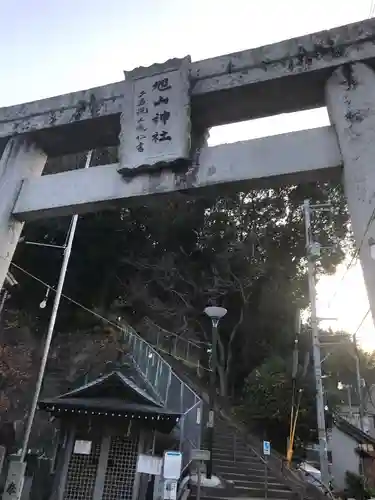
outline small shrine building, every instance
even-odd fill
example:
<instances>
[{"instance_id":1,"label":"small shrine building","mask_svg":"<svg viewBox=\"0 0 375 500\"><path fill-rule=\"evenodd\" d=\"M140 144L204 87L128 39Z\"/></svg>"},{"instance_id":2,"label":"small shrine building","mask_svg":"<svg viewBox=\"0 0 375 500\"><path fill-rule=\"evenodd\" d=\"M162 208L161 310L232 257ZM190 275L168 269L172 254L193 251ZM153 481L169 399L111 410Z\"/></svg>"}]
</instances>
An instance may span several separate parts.
<instances>
[{"instance_id":1,"label":"small shrine building","mask_svg":"<svg viewBox=\"0 0 375 500\"><path fill-rule=\"evenodd\" d=\"M59 420L60 435L55 454L55 478L50 500L137 500L144 497L147 486L136 469L139 453L154 453L157 436L170 434L180 419L180 414L168 411L147 390L119 371L114 371L65 394L54 398L44 399L39 402L39 409L47 412L54 418Z\"/></svg>"}]
</instances>

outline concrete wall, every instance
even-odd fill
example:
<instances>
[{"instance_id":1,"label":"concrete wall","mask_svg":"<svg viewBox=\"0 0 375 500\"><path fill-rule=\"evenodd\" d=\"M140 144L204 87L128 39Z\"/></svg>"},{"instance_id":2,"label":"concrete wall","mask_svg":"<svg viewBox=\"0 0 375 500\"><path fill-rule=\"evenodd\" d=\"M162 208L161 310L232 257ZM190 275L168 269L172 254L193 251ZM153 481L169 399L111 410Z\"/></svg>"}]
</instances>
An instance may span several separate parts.
<instances>
[{"instance_id":1,"label":"concrete wall","mask_svg":"<svg viewBox=\"0 0 375 500\"><path fill-rule=\"evenodd\" d=\"M343 433L335 427L332 430L330 445L331 443L332 457L332 471L333 481L335 489L344 489L346 484L345 481L346 472L348 471L359 474L360 460L359 456L355 451L357 444L355 440Z\"/></svg>"}]
</instances>

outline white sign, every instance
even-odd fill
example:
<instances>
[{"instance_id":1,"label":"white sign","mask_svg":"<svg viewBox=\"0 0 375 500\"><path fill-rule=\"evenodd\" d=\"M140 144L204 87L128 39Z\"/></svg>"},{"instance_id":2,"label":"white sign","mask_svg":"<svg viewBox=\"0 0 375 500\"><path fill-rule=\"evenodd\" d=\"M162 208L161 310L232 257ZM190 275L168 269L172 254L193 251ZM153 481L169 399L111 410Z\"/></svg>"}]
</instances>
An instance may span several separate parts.
<instances>
[{"instance_id":1,"label":"white sign","mask_svg":"<svg viewBox=\"0 0 375 500\"><path fill-rule=\"evenodd\" d=\"M91 451L92 443L91 441L80 440L76 440L74 445L74 449L73 453L76 454L86 455L90 455Z\"/></svg>"},{"instance_id":2,"label":"white sign","mask_svg":"<svg viewBox=\"0 0 375 500\"><path fill-rule=\"evenodd\" d=\"M177 451L168 451L164 453L163 474L163 479L174 479L176 480L180 478L182 465L182 453Z\"/></svg>"},{"instance_id":3,"label":"white sign","mask_svg":"<svg viewBox=\"0 0 375 500\"><path fill-rule=\"evenodd\" d=\"M119 154L120 166L119 171L125 176L141 166L147 170L152 167L173 163L179 161L188 162L190 153L190 116L189 77L190 57L182 59L173 59L163 64L156 64L148 68L138 68L130 72L125 72L125 86L121 127Z\"/></svg>"},{"instance_id":4,"label":"white sign","mask_svg":"<svg viewBox=\"0 0 375 500\"><path fill-rule=\"evenodd\" d=\"M164 483L164 500L176 500L177 496L177 481L175 480L166 480Z\"/></svg>"},{"instance_id":5,"label":"white sign","mask_svg":"<svg viewBox=\"0 0 375 500\"><path fill-rule=\"evenodd\" d=\"M209 450L199 449L192 449L191 452L191 460L198 461L209 461L210 459L210 452Z\"/></svg>"},{"instance_id":6,"label":"white sign","mask_svg":"<svg viewBox=\"0 0 375 500\"><path fill-rule=\"evenodd\" d=\"M162 467L162 458L157 456L148 455L140 454L137 461L137 472L142 473L153 475L160 475Z\"/></svg>"},{"instance_id":7,"label":"white sign","mask_svg":"<svg viewBox=\"0 0 375 500\"><path fill-rule=\"evenodd\" d=\"M271 446L269 441L263 441L263 453L265 456L269 456L271 451Z\"/></svg>"}]
</instances>

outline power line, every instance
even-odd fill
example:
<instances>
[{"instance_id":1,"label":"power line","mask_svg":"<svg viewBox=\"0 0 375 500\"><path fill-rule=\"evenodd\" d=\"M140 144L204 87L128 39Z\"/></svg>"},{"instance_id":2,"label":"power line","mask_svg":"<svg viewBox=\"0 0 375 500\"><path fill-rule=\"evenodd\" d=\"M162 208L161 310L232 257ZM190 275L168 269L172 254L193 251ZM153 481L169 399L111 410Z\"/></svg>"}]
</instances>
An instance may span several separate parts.
<instances>
[{"instance_id":1,"label":"power line","mask_svg":"<svg viewBox=\"0 0 375 500\"><path fill-rule=\"evenodd\" d=\"M369 314L371 309L369 308L363 317L361 321L354 334L353 335L354 338L362 326L364 322Z\"/></svg>"},{"instance_id":2,"label":"power line","mask_svg":"<svg viewBox=\"0 0 375 500\"><path fill-rule=\"evenodd\" d=\"M365 230L360 242L360 245L358 246L345 270L343 275L340 280L336 288L336 289L328 303L327 307L330 308L334 299L337 295L341 289L341 285L351 268L356 264L361 251L363 247L366 236L373 221L375 217L375 206L370 217L368 220ZM373 0L373 6L375 10L375 0Z\"/></svg>"},{"instance_id":3,"label":"power line","mask_svg":"<svg viewBox=\"0 0 375 500\"><path fill-rule=\"evenodd\" d=\"M124 328L93 310L85 306L79 302L68 296L63 293L60 295L65 299L77 306L83 310L89 313L120 331L124 331ZM55 288L44 281L18 265L11 261L10 264L23 273L41 284L52 291L56 292ZM182 359L186 362L192 366L209 371L211 371L200 364L198 365L180 356L172 354L168 351L159 346L154 346L157 350L166 354L171 355L177 360ZM197 348L201 349L201 347L183 338L181 338L175 333L171 332L175 337ZM133 334L145 340L134 332Z\"/></svg>"}]
</instances>

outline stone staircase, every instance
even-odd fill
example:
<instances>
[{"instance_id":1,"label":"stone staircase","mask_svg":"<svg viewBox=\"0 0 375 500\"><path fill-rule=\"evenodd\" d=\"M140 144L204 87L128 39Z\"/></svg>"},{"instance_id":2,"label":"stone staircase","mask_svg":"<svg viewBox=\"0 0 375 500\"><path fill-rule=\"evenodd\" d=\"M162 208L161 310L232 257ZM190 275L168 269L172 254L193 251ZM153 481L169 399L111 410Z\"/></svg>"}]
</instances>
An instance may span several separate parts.
<instances>
[{"instance_id":1,"label":"stone staircase","mask_svg":"<svg viewBox=\"0 0 375 500\"><path fill-rule=\"evenodd\" d=\"M218 395L216 399L215 422L215 433L213 455L213 473L222 479L222 487L202 487L200 497L202 499L263 498L271 499L326 500L327 495L332 499L330 492L317 488L310 483L297 471L286 466L285 458L272 449L266 463L263 454L262 440L253 434L233 415L231 401ZM203 423L208 410L208 377L201 379L201 373L186 360L174 356L172 351L167 351L148 338L143 339L129 327L124 332L124 338L128 339L131 356L143 378L152 385L157 383L160 391L167 386L166 405L183 405L185 414L191 417L184 421L182 441L188 445L187 453L192 449L205 448L204 443L200 444L200 429L195 415L197 412L190 413L198 405L203 414ZM158 352L158 356L165 362L165 366L158 361L154 367L153 350ZM190 484L190 498L194 498L197 493L195 485ZM185 400L185 395L190 397L190 401Z\"/></svg>"},{"instance_id":2,"label":"stone staircase","mask_svg":"<svg viewBox=\"0 0 375 500\"><path fill-rule=\"evenodd\" d=\"M225 398L218 397L217 402L213 456L213 473L221 478L226 484L226 488L202 488L201 499L246 498L290 499L294 498L304 500L325 500L327 495L298 475L296 471L288 469L284 458L272 450L267 463L267 494L265 484L265 463L262 453L262 441L248 432L232 415L230 402ZM208 398L208 387L197 375L195 370L170 355L162 354L180 378L191 387L207 404ZM190 498L195 498L197 489L193 488Z\"/></svg>"},{"instance_id":3,"label":"stone staircase","mask_svg":"<svg viewBox=\"0 0 375 500\"><path fill-rule=\"evenodd\" d=\"M219 419L215 427L215 433L213 454L214 466L214 474L217 475L227 483L231 484L234 488L231 496L251 498L265 498L267 488L267 498L274 499L291 498L292 492L286 485L281 483L260 458L252 452L241 437L232 429L228 425L224 420ZM215 496L220 497L220 491L215 491Z\"/></svg>"}]
</instances>

